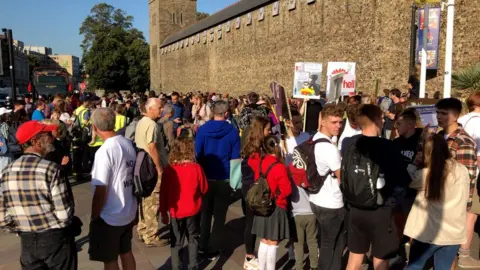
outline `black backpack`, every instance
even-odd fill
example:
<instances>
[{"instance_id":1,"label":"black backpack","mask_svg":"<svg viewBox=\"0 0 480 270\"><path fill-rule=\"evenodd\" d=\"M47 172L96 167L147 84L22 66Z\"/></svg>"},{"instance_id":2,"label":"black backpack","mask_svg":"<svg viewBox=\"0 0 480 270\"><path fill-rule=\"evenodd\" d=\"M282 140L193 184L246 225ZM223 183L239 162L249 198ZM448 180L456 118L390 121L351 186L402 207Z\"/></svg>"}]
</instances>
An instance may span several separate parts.
<instances>
[{"instance_id":1,"label":"black backpack","mask_svg":"<svg viewBox=\"0 0 480 270\"><path fill-rule=\"evenodd\" d=\"M372 159L367 155L362 154L357 147L357 141L354 141L347 150L342 158L341 171L342 180L341 185L342 192L347 203L352 206L362 209L375 209L379 207L377 203L377 197L381 195L377 187L377 180L380 174L380 168L378 164L372 161Z\"/></svg>"},{"instance_id":2,"label":"black backpack","mask_svg":"<svg viewBox=\"0 0 480 270\"><path fill-rule=\"evenodd\" d=\"M149 197L154 190L158 180L158 174L156 166L149 154L145 151L136 147L137 152L136 161L134 171L134 186L133 191L135 196L140 199L141 198Z\"/></svg>"},{"instance_id":3,"label":"black backpack","mask_svg":"<svg viewBox=\"0 0 480 270\"><path fill-rule=\"evenodd\" d=\"M254 182L248 191L245 198L246 203L249 208L255 216L260 216L267 217L271 215L274 211L276 206L274 200L271 196L271 191L267 181L267 177L270 170L279 162L275 162L270 165L264 175L261 168L263 160L262 158L259 167L259 171L260 175L257 181Z\"/></svg>"},{"instance_id":4,"label":"black backpack","mask_svg":"<svg viewBox=\"0 0 480 270\"><path fill-rule=\"evenodd\" d=\"M92 130L91 123L89 122L85 124L82 123L83 119L80 118L84 117L84 115L90 111L89 109L85 109L81 111L80 110L79 115L78 114L75 118L75 119L70 127L70 131L71 135L78 138L84 143L88 143L91 141L92 137Z\"/></svg>"},{"instance_id":5,"label":"black backpack","mask_svg":"<svg viewBox=\"0 0 480 270\"><path fill-rule=\"evenodd\" d=\"M322 142L331 143L329 139L323 138L318 139L314 141L312 136L310 139L295 147L293 153L292 164L297 174L301 170L305 170L305 178L308 184L304 187L309 193L314 194L318 193L322 187L326 179L331 173L331 171L328 172L323 176L319 174L317 168L315 158L315 145Z\"/></svg>"}]
</instances>

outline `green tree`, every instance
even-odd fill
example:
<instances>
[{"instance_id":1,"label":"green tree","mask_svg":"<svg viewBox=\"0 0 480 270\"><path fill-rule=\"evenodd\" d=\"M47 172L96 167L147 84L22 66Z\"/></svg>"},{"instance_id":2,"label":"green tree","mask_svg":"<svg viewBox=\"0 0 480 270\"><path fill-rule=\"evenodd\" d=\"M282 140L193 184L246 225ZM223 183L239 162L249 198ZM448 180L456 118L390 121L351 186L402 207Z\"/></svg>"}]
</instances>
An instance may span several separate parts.
<instances>
[{"instance_id":1,"label":"green tree","mask_svg":"<svg viewBox=\"0 0 480 270\"><path fill-rule=\"evenodd\" d=\"M137 29L132 27L133 17L128 15L123 11L105 3L101 3L94 6L91 10L91 14L85 18L80 28L80 34L85 37L81 45L83 52L82 64L86 73L89 74L89 85L93 88L101 88L107 90L111 90L130 89L136 91L142 91L148 88L149 84L149 47L145 40L142 32Z\"/></svg>"},{"instance_id":2,"label":"green tree","mask_svg":"<svg viewBox=\"0 0 480 270\"><path fill-rule=\"evenodd\" d=\"M29 72L30 76L32 75L33 71L34 68L39 67L41 63L40 58L34 55L29 54L27 57L29 68Z\"/></svg>"},{"instance_id":3,"label":"green tree","mask_svg":"<svg viewBox=\"0 0 480 270\"><path fill-rule=\"evenodd\" d=\"M198 12L197 11L196 16L197 21L199 21L210 16L208 13L202 12Z\"/></svg>"}]
</instances>

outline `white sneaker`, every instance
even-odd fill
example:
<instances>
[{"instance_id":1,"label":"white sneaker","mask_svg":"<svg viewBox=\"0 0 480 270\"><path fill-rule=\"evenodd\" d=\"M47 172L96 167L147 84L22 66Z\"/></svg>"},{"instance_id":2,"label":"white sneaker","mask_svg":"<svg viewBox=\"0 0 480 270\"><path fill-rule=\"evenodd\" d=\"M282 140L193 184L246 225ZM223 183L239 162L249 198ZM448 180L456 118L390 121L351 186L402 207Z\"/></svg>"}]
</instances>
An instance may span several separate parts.
<instances>
[{"instance_id":1,"label":"white sneaker","mask_svg":"<svg viewBox=\"0 0 480 270\"><path fill-rule=\"evenodd\" d=\"M243 268L247 270L258 270L259 268L259 263L257 258L254 258L248 261L247 258L245 258Z\"/></svg>"}]
</instances>

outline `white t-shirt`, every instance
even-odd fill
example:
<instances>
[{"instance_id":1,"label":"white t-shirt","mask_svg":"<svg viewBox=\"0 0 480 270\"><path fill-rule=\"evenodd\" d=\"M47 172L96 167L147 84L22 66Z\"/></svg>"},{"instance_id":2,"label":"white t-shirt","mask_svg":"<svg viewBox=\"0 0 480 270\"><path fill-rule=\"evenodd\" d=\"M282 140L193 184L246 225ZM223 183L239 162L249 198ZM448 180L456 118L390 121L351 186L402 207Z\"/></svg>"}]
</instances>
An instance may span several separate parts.
<instances>
[{"instance_id":1,"label":"white t-shirt","mask_svg":"<svg viewBox=\"0 0 480 270\"><path fill-rule=\"evenodd\" d=\"M285 162L287 166L291 164L292 161L294 148L298 145L301 144L309 139L310 137L309 133L305 132L301 132L297 137L290 137L286 139L286 146L287 148L285 152L286 152Z\"/></svg>"},{"instance_id":2,"label":"white t-shirt","mask_svg":"<svg viewBox=\"0 0 480 270\"><path fill-rule=\"evenodd\" d=\"M462 124L462 125L464 129L474 140L477 146L477 156L480 156L480 113L476 112L471 112L467 114L458 119L458 123Z\"/></svg>"},{"instance_id":3,"label":"white t-shirt","mask_svg":"<svg viewBox=\"0 0 480 270\"><path fill-rule=\"evenodd\" d=\"M64 121L62 122L67 123L68 120L70 120L70 115L67 113L65 112L61 114L59 120Z\"/></svg>"},{"instance_id":4,"label":"white t-shirt","mask_svg":"<svg viewBox=\"0 0 480 270\"><path fill-rule=\"evenodd\" d=\"M341 151L342 144L344 139L347 138L352 137L356 135L361 134L361 129L356 129L352 128L350 124L348 118L346 121L345 128L338 142L338 149Z\"/></svg>"},{"instance_id":5,"label":"white t-shirt","mask_svg":"<svg viewBox=\"0 0 480 270\"><path fill-rule=\"evenodd\" d=\"M114 226L123 226L132 222L135 218L137 207L137 201L133 194L133 173L136 157L136 152L132 144L133 143L119 134L106 140L102 146L98 150L95 155L95 159L92 171L92 183L94 192L96 186L106 186L107 192L107 196L105 204L101 212L101 218L108 224Z\"/></svg>"},{"instance_id":6,"label":"white t-shirt","mask_svg":"<svg viewBox=\"0 0 480 270\"><path fill-rule=\"evenodd\" d=\"M326 179L322 187L318 193L310 195L310 202L320 207L332 209L338 209L344 207L343 196L337 179L329 175ZM339 150L333 143L316 143L314 151L317 169L320 175L325 175L329 171L335 172L341 168L341 158ZM324 138L332 140L321 132L317 132L314 137L313 140Z\"/></svg>"}]
</instances>

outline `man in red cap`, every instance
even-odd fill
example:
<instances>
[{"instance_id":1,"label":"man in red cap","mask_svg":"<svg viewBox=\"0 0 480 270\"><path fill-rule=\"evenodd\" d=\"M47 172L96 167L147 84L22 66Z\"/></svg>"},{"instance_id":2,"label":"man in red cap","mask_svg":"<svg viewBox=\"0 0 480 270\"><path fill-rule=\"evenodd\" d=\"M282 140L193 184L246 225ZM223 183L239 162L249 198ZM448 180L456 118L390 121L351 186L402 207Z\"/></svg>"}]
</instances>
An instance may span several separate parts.
<instances>
[{"instance_id":1,"label":"man in red cap","mask_svg":"<svg viewBox=\"0 0 480 270\"><path fill-rule=\"evenodd\" d=\"M16 135L18 142L24 149L24 154L5 168L0 174L0 228L10 223L18 233L21 239L21 254L20 261L23 269L77 269L77 254L74 237L71 227L74 213L74 202L70 187L67 182L60 165L44 159L45 155L54 150L52 132L58 128L54 125L46 125L36 121L27 121L18 128Z\"/></svg>"}]
</instances>

